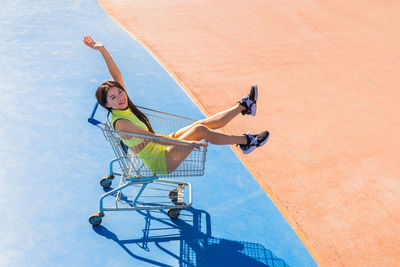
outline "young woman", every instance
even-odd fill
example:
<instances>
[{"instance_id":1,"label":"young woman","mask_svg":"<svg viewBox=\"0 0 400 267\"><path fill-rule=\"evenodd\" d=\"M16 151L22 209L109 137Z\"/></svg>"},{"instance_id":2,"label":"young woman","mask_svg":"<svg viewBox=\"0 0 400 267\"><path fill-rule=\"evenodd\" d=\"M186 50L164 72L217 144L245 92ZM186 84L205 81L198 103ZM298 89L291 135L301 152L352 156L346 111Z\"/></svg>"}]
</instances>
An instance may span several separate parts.
<instances>
[{"instance_id":1,"label":"young woman","mask_svg":"<svg viewBox=\"0 0 400 267\"><path fill-rule=\"evenodd\" d=\"M135 106L127 95L124 83L120 72L115 63L103 44L92 40L88 35L83 38L84 44L92 49L100 51L106 63L113 80L105 82L99 86L96 92L96 97L100 105L110 111L112 115L112 123L116 131L141 135L145 136L162 138L162 146L151 145L140 139L121 134L122 141L136 154L141 155L152 153L151 158L165 159L160 167L155 167L155 162L145 162L150 169L153 167L168 173L176 169L192 150L188 149L181 149L183 145L173 142L177 140L192 144L196 146L207 146L207 142L202 142L203 139L213 144L220 145L234 144L239 145L243 153L247 154L266 143L269 136L269 132L265 131L259 134L229 135L214 130L224 126L239 114L255 116L256 112L256 103L258 96L257 85L251 86L250 93L244 97L233 107L205 119L200 120L173 133L168 136L155 134L146 116Z\"/></svg>"}]
</instances>

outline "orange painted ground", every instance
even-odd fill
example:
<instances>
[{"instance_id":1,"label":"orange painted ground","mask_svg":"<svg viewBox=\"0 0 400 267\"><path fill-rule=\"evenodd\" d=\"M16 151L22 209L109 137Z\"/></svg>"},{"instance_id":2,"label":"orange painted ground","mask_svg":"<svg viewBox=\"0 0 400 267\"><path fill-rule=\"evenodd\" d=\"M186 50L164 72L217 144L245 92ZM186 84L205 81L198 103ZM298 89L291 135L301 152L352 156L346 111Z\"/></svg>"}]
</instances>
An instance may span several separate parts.
<instances>
[{"instance_id":1,"label":"orange painted ground","mask_svg":"<svg viewBox=\"0 0 400 267\"><path fill-rule=\"evenodd\" d=\"M251 83L257 83L261 91L256 118L244 117L236 119L223 131L241 134L249 129L255 132L267 129L271 131L271 139L264 147L244 157L234 148L289 221L319 264L334 266L398 266L400 257L400 2L379 0L329 1L304 0L298 1L266 1L254 0L228 1L206 0L201 1L171 0L99 0L101 6L154 54L169 70L199 105L206 114L212 114L230 106L247 92Z\"/></svg>"}]
</instances>

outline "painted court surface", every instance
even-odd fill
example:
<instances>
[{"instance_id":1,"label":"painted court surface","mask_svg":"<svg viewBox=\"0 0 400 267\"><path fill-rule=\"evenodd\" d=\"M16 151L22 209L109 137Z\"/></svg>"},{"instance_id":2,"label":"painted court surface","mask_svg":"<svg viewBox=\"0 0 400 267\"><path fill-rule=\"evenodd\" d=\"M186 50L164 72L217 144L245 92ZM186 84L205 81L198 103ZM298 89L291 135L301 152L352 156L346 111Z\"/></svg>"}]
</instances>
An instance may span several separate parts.
<instances>
[{"instance_id":1,"label":"painted court surface","mask_svg":"<svg viewBox=\"0 0 400 267\"><path fill-rule=\"evenodd\" d=\"M400 134L400 87L400 3L389 1L247 1L158 1L94 0L43 1L0 0L0 76L1 86L0 175L1 179L0 196L0 266L318 266L396 266L400 260L397 250L400 245ZM209 146L205 176L183 179L193 184L194 196L193 207L183 212L179 220L171 221L163 211L107 213L100 227L91 227L87 217L98 210L98 199L104 192L97 180L106 175L113 152L99 130L86 122L95 102L94 93L97 86L110 77L100 54L84 46L81 39L86 34L105 44L121 71L130 96L136 104L196 119L200 119L231 106L247 92L252 83L257 83L260 89L257 117L237 117L224 131L237 134L270 130L272 139L262 148L245 157L236 148ZM105 112L100 112L98 119L105 118Z\"/></svg>"},{"instance_id":2,"label":"painted court surface","mask_svg":"<svg viewBox=\"0 0 400 267\"><path fill-rule=\"evenodd\" d=\"M230 147L210 146L207 154L206 171L203 177L183 179L194 185L193 207L181 213L180 219L171 221L164 211L140 212L107 212L100 227L91 227L87 218L98 210L98 199L104 192L99 183L99 178L108 174L108 162L115 156L99 130L88 123L87 119L95 103L94 93L97 86L110 77L99 53L89 49L82 42L83 35L89 35L104 43L120 68L129 93L135 103L152 108L197 119L204 118L204 114L186 92L138 41L108 16L96 0L44 1L0 1L0 72L1 88L0 175L1 179L0 196L0 236L0 266L317 266L316 262L304 243L248 169ZM249 90L247 84L245 90L223 96L228 106L233 104ZM267 147L259 155L266 161L271 148ZM245 125L250 118L241 116L234 120ZM246 126L240 126L234 132L240 134L248 130ZM264 121L262 116L251 119L256 125ZM214 96L209 95L210 105L219 103ZM105 118L105 112L99 112L98 119Z\"/></svg>"},{"instance_id":3,"label":"painted court surface","mask_svg":"<svg viewBox=\"0 0 400 267\"><path fill-rule=\"evenodd\" d=\"M236 120L226 128L226 133L239 129L257 131L269 129L272 137L265 148L243 157L235 150L255 178L277 205L318 263L330 266L398 266L400 260L398 250L400 243L400 93L400 1L322 1L312 0L290 1L284 0L262 1L258 0L220 1L213 0L189 1L99 0L100 4L118 22L150 50L170 71L206 114L212 114L231 105L233 100L243 95L251 83L257 83L261 89L256 119Z\"/></svg>"}]
</instances>

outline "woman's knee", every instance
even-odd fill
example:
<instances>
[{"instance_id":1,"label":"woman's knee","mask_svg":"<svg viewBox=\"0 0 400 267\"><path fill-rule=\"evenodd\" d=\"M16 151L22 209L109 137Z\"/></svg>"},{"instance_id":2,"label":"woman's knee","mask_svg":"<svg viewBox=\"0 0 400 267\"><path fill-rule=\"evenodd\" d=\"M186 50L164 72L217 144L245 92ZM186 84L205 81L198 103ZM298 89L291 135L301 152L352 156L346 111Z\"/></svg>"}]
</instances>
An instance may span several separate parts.
<instances>
[{"instance_id":1,"label":"woman's knee","mask_svg":"<svg viewBox=\"0 0 400 267\"><path fill-rule=\"evenodd\" d=\"M202 119L197 121L193 124L196 126L196 125L200 125L207 126L207 122L206 119Z\"/></svg>"},{"instance_id":2,"label":"woman's knee","mask_svg":"<svg viewBox=\"0 0 400 267\"><path fill-rule=\"evenodd\" d=\"M200 124L196 124L194 127L195 132L201 134L203 136L207 134L210 130L208 127L203 124L199 123Z\"/></svg>"}]
</instances>

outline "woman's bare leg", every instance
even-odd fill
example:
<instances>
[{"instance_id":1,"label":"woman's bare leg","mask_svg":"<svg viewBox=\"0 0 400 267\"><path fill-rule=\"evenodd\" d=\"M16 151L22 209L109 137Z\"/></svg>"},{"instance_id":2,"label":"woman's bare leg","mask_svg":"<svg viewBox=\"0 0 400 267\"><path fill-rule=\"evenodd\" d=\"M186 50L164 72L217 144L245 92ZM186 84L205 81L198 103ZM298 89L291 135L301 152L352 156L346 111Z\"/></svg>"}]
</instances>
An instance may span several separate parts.
<instances>
[{"instance_id":1,"label":"woman's bare leg","mask_svg":"<svg viewBox=\"0 0 400 267\"><path fill-rule=\"evenodd\" d=\"M201 124L211 129L217 129L222 127L229 123L229 122L239 114L246 108L238 103L237 105L231 108L218 113L205 119L200 120L175 132L172 136L175 138L179 138L195 126Z\"/></svg>"},{"instance_id":2,"label":"woman's bare leg","mask_svg":"<svg viewBox=\"0 0 400 267\"><path fill-rule=\"evenodd\" d=\"M238 136L236 135L231 135L219 132L209 128L202 124L198 124L193 127L180 137L177 139L188 141L198 141L203 139L213 144L219 145L236 144L247 144L247 138L243 135Z\"/></svg>"},{"instance_id":3,"label":"woman's bare leg","mask_svg":"<svg viewBox=\"0 0 400 267\"><path fill-rule=\"evenodd\" d=\"M230 135L215 131L207 127L202 124L199 124L192 127L179 137L180 140L191 141L198 141L204 139L209 142L213 144L221 145L232 144L247 144L247 137L243 135L240 136ZM191 152L192 150L179 145L171 146L166 150L167 166L169 172L174 171L181 163Z\"/></svg>"}]
</instances>

